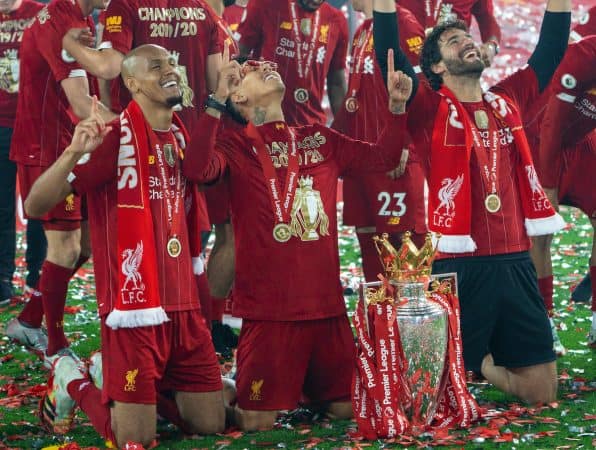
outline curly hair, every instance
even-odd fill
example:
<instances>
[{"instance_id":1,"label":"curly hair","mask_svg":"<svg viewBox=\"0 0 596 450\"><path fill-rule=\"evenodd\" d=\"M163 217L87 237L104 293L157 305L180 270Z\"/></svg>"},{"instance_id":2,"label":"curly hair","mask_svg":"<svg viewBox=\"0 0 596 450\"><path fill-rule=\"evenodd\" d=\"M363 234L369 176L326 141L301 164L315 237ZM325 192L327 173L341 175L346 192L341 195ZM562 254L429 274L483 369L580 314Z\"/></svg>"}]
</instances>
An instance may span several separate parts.
<instances>
[{"instance_id":1,"label":"curly hair","mask_svg":"<svg viewBox=\"0 0 596 450\"><path fill-rule=\"evenodd\" d=\"M458 20L453 21L449 21L438 25L433 28L431 32L426 38L423 45L420 58L420 62L422 70L427 79L434 90L438 90L443 83L442 77L432 71L432 66L440 62L442 59L439 46L439 39L445 31L452 29L459 29L467 32L468 28L464 21Z\"/></svg>"}]
</instances>

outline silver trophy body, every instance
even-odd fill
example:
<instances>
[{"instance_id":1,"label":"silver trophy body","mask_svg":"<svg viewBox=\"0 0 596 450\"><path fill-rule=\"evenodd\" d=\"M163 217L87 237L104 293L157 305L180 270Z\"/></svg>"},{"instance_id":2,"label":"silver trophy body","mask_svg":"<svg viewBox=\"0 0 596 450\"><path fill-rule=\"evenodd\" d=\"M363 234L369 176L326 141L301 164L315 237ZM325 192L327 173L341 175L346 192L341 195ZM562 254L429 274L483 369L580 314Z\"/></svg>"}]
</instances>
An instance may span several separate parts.
<instances>
[{"instance_id":1,"label":"silver trophy body","mask_svg":"<svg viewBox=\"0 0 596 450\"><path fill-rule=\"evenodd\" d=\"M397 321L405 357L408 363L407 377L412 397L410 404L406 406L405 411L413 427L423 427L430 424L434 416L442 389L443 376L448 340L448 320L447 313L442 307L435 303L427 300L426 294L425 283L417 282L397 281Z\"/></svg>"}]
</instances>

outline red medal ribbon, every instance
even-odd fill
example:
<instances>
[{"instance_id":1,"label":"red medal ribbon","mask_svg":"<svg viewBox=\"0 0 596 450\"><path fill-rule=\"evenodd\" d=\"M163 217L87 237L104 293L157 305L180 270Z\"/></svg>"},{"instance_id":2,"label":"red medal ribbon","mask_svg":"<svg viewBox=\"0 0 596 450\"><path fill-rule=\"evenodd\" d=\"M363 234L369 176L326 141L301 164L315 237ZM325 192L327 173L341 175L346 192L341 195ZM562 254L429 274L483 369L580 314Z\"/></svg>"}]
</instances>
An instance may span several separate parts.
<instances>
[{"instance_id":1,"label":"red medal ribbon","mask_svg":"<svg viewBox=\"0 0 596 450\"><path fill-rule=\"evenodd\" d=\"M157 137L155 131L147 127L149 139L150 148L153 148L157 156L158 167L158 171L160 175L161 183L161 191L166 202L167 217L168 225L168 237L176 237L179 235L180 223L180 203L185 194L186 183L182 183L182 177L177 157L174 167L176 171L176 186L174 194L174 203L172 206L172 195L170 191L168 179L165 169L165 164L163 150L160 145ZM174 138L175 154L180 158L183 156L178 146L177 139Z\"/></svg>"},{"instance_id":2,"label":"red medal ribbon","mask_svg":"<svg viewBox=\"0 0 596 450\"><path fill-rule=\"evenodd\" d=\"M312 32L312 38L310 43L308 43L308 51L305 65L302 50L303 41L300 34L300 30L296 8L296 2L290 2L290 9L292 17L294 35L294 39L296 44L296 59L299 78L306 78L309 71L314 53L316 40L318 36L320 16L320 9L315 12L314 24Z\"/></svg>"},{"instance_id":3,"label":"red medal ribbon","mask_svg":"<svg viewBox=\"0 0 596 450\"><path fill-rule=\"evenodd\" d=\"M253 140L253 149L260 163L267 187L270 195L270 199L276 223L289 223L289 215L293 202L299 168L299 159L297 149L296 138L293 130L288 127L291 138L291 151L288 155L288 165L286 174L283 198L283 204L280 195L280 184L271 158L261 135L257 128L253 124L249 122L246 131L248 137Z\"/></svg>"},{"instance_id":4,"label":"red medal ribbon","mask_svg":"<svg viewBox=\"0 0 596 450\"><path fill-rule=\"evenodd\" d=\"M365 36L363 44L364 45L358 46L355 49L353 70L351 76L350 76L351 96L355 98L359 91L363 73L361 72L362 64L364 60L364 55L368 42L369 42L373 32L373 22L371 21L367 29L362 31L358 38L357 43L359 43L362 38L361 37L363 34Z\"/></svg>"},{"instance_id":5,"label":"red medal ribbon","mask_svg":"<svg viewBox=\"0 0 596 450\"><path fill-rule=\"evenodd\" d=\"M452 426L467 427L482 416L482 411L467 389L463 359L463 350L459 324L460 314L459 303L456 296L449 294L441 294L432 292L430 299L440 305L447 311L449 327L448 356L443 377L445 388L439 400L439 406L435 415L434 423L438 428Z\"/></svg>"},{"instance_id":6,"label":"red medal ribbon","mask_svg":"<svg viewBox=\"0 0 596 450\"><path fill-rule=\"evenodd\" d=\"M490 147L489 152L490 158L487 156L480 132L474 123L470 122L474 142L473 149L479 164L482 168L483 182L485 188L486 194L497 194L498 168L499 139L498 132L498 126L495 119L491 120L492 113L487 113L489 120L489 127Z\"/></svg>"}]
</instances>

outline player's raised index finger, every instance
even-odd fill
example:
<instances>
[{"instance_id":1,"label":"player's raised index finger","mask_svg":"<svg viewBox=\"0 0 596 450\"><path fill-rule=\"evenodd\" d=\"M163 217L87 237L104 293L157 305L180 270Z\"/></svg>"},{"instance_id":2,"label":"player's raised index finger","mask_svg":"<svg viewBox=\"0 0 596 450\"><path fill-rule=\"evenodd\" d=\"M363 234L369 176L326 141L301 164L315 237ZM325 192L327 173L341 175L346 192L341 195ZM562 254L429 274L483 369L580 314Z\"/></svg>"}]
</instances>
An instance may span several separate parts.
<instances>
[{"instance_id":1,"label":"player's raised index finger","mask_svg":"<svg viewBox=\"0 0 596 450\"><path fill-rule=\"evenodd\" d=\"M390 74L394 72L394 53L393 49L389 48L387 54L387 66L388 74Z\"/></svg>"}]
</instances>

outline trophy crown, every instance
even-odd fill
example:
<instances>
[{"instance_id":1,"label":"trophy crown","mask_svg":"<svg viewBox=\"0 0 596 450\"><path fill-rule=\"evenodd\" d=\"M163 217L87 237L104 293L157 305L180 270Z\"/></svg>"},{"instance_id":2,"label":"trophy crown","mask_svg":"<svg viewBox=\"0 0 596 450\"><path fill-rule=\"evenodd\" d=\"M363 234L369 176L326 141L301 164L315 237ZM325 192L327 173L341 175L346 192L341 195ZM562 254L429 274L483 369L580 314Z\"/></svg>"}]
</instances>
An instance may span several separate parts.
<instances>
[{"instance_id":1,"label":"trophy crown","mask_svg":"<svg viewBox=\"0 0 596 450\"><path fill-rule=\"evenodd\" d=\"M437 252L431 233L426 234L424 245L419 249L411 239L411 232L408 231L403 234L402 241L402 245L397 249L390 243L388 234L384 233L380 236L374 236L373 240L385 272L385 276L391 280L399 281L418 282L425 282L429 280L433 262Z\"/></svg>"},{"instance_id":2,"label":"trophy crown","mask_svg":"<svg viewBox=\"0 0 596 450\"><path fill-rule=\"evenodd\" d=\"M300 188L310 187L311 189L313 186L313 179L312 177L307 175L308 176L301 176L298 181Z\"/></svg>"}]
</instances>

